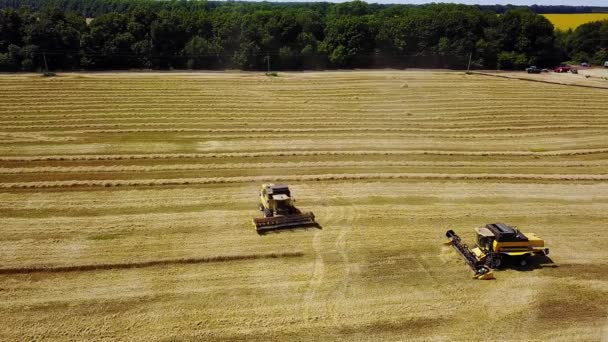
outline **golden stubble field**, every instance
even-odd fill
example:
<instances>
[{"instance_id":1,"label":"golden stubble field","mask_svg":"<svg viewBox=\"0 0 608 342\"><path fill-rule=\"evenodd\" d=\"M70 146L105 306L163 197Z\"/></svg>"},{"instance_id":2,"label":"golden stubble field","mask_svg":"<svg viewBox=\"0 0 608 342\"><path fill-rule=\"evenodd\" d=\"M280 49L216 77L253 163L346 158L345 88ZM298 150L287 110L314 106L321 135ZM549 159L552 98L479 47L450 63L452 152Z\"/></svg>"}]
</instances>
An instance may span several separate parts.
<instances>
[{"instance_id":1,"label":"golden stubble field","mask_svg":"<svg viewBox=\"0 0 608 342\"><path fill-rule=\"evenodd\" d=\"M23 75L0 77L0 321L0 340L334 340L484 340L608 340L608 99L606 91L446 72L367 71L361 72L285 73L273 78L251 73L176 74L68 74L53 78ZM454 251L442 245L448 226L472 243L474 226L496 221L510 223L546 239L554 264L537 265L532 269L498 271L496 281L477 281ZM262 181L289 182L302 210L313 210L323 228L257 236L250 221L257 214L256 190Z\"/></svg>"}]
</instances>

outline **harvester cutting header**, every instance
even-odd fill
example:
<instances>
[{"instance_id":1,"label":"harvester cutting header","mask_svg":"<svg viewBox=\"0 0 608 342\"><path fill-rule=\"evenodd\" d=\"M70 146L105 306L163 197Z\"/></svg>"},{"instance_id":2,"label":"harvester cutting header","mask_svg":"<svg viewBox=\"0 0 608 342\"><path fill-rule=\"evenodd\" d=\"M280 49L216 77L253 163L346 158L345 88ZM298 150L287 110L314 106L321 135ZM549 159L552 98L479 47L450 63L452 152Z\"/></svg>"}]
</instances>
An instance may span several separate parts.
<instances>
[{"instance_id":1,"label":"harvester cutting header","mask_svg":"<svg viewBox=\"0 0 608 342\"><path fill-rule=\"evenodd\" d=\"M544 241L532 233L528 233L524 234L517 229L502 223L494 223L475 229L477 236L476 246L471 250L453 230L447 230L446 236L450 241L447 243L452 246L460 254L475 273L474 278L483 280L488 279L494 279L492 269L497 269L503 267L506 261L515 262L524 267L528 262L528 258L535 255L549 255L549 249L544 247Z\"/></svg>"},{"instance_id":2,"label":"harvester cutting header","mask_svg":"<svg viewBox=\"0 0 608 342\"><path fill-rule=\"evenodd\" d=\"M291 191L287 185L275 184L268 183L261 186L259 196L260 201L259 206L259 210L263 212L264 218L254 218L253 222L257 232L260 234L270 231L284 229L314 226L318 227L313 212L307 212L303 213L293 205L295 201L291 196Z\"/></svg>"}]
</instances>

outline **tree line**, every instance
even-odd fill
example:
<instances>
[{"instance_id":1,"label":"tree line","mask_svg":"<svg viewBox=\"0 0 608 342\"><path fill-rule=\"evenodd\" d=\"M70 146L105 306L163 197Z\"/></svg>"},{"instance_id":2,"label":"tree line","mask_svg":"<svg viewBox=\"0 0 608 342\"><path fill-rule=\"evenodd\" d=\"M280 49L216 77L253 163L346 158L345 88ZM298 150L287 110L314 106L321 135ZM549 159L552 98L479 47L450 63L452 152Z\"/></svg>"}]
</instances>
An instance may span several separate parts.
<instances>
[{"instance_id":1,"label":"tree line","mask_svg":"<svg viewBox=\"0 0 608 342\"><path fill-rule=\"evenodd\" d=\"M356 1L338 4L322 3L263 3L190 1L116 0L0 0L0 40L0 71L30 71L48 68L56 70L94 70L139 68L166 69L218 69L233 68L247 70L291 70L336 68L405 67L464 68L517 69L533 64L547 68L570 58L601 60L606 53L607 33L606 22L587 24L572 32L556 32L548 20L527 8L512 8L499 15L494 11L479 7L453 4L405 5L379 5Z\"/></svg>"},{"instance_id":2,"label":"tree line","mask_svg":"<svg viewBox=\"0 0 608 342\"><path fill-rule=\"evenodd\" d=\"M570 61L577 63L587 62L596 65L602 65L608 61L608 20L593 22L579 26L576 30L560 31L556 33L559 48L564 51Z\"/></svg>"},{"instance_id":3,"label":"tree line","mask_svg":"<svg viewBox=\"0 0 608 342\"><path fill-rule=\"evenodd\" d=\"M144 5L149 10L173 10L177 9L188 10L209 10L220 7L240 6L244 2L232 1L174 0L159 0L155 1L147 0L0 0L0 9L7 8L17 9L23 7L27 7L33 10L40 10L46 7L55 7L67 11L77 12L87 17L93 17L112 12L125 12ZM608 7L586 6L540 5L525 6L509 5L474 5L481 10L502 14L510 10L521 8L528 8L537 14L558 13L603 13L608 12ZM266 3L261 6L266 8L274 6L283 7L281 3ZM374 8L379 9L394 6L389 4L373 4ZM316 3L315 8L329 8L329 3ZM302 4L292 3L288 6L297 6ZM302 5L309 8L312 3Z\"/></svg>"}]
</instances>

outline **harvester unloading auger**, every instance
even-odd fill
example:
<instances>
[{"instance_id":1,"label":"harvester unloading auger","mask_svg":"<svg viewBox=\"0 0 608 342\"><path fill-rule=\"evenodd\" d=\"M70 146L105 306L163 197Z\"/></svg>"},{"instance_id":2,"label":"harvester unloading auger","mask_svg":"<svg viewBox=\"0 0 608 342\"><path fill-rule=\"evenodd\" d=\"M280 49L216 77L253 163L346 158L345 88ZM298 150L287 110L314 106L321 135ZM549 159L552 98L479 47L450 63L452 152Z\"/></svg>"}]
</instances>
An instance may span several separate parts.
<instances>
[{"instance_id":1,"label":"harvester unloading auger","mask_svg":"<svg viewBox=\"0 0 608 342\"><path fill-rule=\"evenodd\" d=\"M291 197L291 193L287 185L262 184L259 195L260 197L259 210L263 212L264 218L254 218L253 222L257 232L261 234L271 231L276 230L314 226L319 227L315 220L315 215L311 212L307 212L303 213L293 205L295 201Z\"/></svg>"},{"instance_id":2,"label":"harvester unloading auger","mask_svg":"<svg viewBox=\"0 0 608 342\"><path fill-rule=\"evenodd\" d=\"M476 246L472 249L467 246L453 230L449 230L445 233L449 240L448 244L452 245L463 257L468 265L472 268L475 273L474 278L483 280L488 279L494 279L492 269L497 269L502 267L507 259L512 262L517 262L522 266L527 265L529 258L535 255L541 255L545 256L549 254L549 249L544 247L544 240L531 233L523 233L517 229L502 223L492 223L480 228L476 228L477 240Z\"/></svg>"}]
</instances>

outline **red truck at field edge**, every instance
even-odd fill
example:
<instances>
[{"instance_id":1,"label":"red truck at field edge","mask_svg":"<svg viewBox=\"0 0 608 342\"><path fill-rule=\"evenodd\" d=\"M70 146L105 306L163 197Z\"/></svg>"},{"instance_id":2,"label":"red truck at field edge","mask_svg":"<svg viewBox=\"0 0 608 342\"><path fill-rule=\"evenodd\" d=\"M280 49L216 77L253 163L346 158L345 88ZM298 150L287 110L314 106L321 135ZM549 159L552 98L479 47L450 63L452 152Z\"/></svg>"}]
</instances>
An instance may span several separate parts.
<instances>
[{"instance_id":1,"label":"red truck at field edge","mask_svg":"<svg viewBox=\"0 0 608 342\"><path fill-rule=\"evenodd\" d=\"M571 71L572 67L571 66L567 66L563 65L558 67L557 67L552 71L559 73L565 73Z\"/></svg>"}]
</instances>

